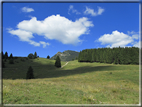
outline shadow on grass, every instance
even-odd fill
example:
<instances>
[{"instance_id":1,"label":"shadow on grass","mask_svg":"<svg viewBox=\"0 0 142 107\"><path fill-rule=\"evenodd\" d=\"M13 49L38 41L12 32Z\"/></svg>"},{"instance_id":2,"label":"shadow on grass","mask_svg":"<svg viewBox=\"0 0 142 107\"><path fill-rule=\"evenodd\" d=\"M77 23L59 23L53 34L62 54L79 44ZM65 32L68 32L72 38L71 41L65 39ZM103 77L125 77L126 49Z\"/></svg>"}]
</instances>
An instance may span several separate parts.
<instances>
[{"instance_id":1,"label":"shadow on grass","mask_svg":"<svg viewBox=\"0 0 142 107\"><path fill-rule=\"evenodd\" d=\"M75 69L68 70L64 70L60 68L58 68L55 70L49 71L44 74L42 74L39 76L37 76L37 80L39 78L52 78L57 77L68 76L78 74L86 73L100 71L113 70L112 67L113 66L98 66L94 67L84 66L83 67L79 67Z\"/></svg>"},{"instance_id":2,"label":"shadow on grass","mask_svg":"<svg viewBox=\"0 0 142 107\"><path fill-rule=\"evenodd\" d=\"M32 66L34 73L35 79L42 78L50 78L66 76L72 75L85 73L89 72L102 71L114 70L115 69L114 67L110 65L111 66L98 66L92 67L86 66L80 67L73 69L69 70L65 70L61 68L56 68L52 62L52 64L48 64L48 65L38 63L33 61L29 61L21 62L19 61L20 64L19 65L17 64L9 65L5 68L2 69L5 69L1 71L3 71L2 76L3 74L2 78L5 79L26 79L26 74L28 70L28 67L31 66Z\"/></svg>"},{"instance_id":3,"label":"shadow on grass","mask_svg":"<svg viewBox=\"0 0 142 107\"><path fill-rule=\"evenodd\" d=\"M65 70L61 68L56 68L54 65L54 61L46 60L49 61L48 64L41 64L40 62L36 62L30 59L26 60L28 59L26 57L25 60L24 57L22 58L18 57L17 59L14 59L14 64L8 64L8 60L4 63L6 63L6 68L3 68L2 73L3 76L1 77L4 79L26 79L26 74L28 70L29 66L32 66L34 73L35 79L42 78L52 78L57 77L68 76L78 74L93 72L100 71L98 72L105 71L111 71L123 69L122 67L118 67L110 65L101 65L92 67L88 66L83 66L73 69L69 70ZM24 60L25 61L21 60L23 61L20 60L23 59L24 59ZM40 59L36 59L34 60L38 60ZM96 63L91 63L94 64ZM41 58L40 60L42 60ZM44 61L46 61L45 59ZM98 65L97 63L96 65Z\"/></svg>"}]
</instances>

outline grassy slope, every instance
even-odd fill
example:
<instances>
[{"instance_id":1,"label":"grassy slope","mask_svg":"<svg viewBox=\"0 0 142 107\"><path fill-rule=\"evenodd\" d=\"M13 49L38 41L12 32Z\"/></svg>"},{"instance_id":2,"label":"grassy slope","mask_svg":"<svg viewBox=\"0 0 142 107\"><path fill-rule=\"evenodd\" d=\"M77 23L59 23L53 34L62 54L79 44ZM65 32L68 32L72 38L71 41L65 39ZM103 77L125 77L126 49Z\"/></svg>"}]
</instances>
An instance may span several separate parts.
<instances>
[{"instance_id":1,"label":"grassy slope","mask_svg":"<svg viewBox=\"0 0 142 107\"><path fill-rule=\"evenodd\" d=\"M8 79L3 79L3 103L6 104L62 104L102 104L100 103L107 104L139 104L139 65L118 65L98 63L81 63L77 62L77 60L69 62L65 67L58 69L54 67L54 60L53 62L47 59L43 59L39 58L32 61L31 63L28 59L26 62L29 61L29 63L20 62L19 64L23 65L23 67L19 67L18 64L11 65L7 65L8 68L3 69L4 72L3 77L6 78L12 77L19 78L14 80ZM37 79L26 80L20 78L24 78L27 68L30 62L33 67L35 76L37 76ZM61 63L64 65L66 62ZM17 66L17 72L15 70ZM112 72L112 74L109 73Z\"/></svg>"},{"instance_id":2,"label":"grassy slope","mask_svg":"<svg viewBox=\"0 0 142 107\"><path fill-rule=\"evenodd\" d=\"M26 78L26 74L28 70L29 66L32 66L34 72L35 78L40 78L44 77L46 78L47 73L50 73L50 71L58 69L54 66L55 64L55 60L51 60L43 58L32 59L28 59L28 60L25 58L17 58L19 59L14 59L14 64L9 64L9 60L8 60L5 62L6 68L3 69L3 78L6 79L24 79ZM67 62L61 62L61 65L63 65ZM21 61L21 59L24 59L24 61Z\"/></svg>"}]
</instances>

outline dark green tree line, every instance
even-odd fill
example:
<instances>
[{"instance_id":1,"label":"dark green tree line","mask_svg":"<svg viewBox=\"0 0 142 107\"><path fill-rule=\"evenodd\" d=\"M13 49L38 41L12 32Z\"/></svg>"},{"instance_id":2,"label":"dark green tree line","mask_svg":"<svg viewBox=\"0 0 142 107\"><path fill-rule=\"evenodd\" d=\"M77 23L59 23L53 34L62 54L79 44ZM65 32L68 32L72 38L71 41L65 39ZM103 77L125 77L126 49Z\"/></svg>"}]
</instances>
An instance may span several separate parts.
<instances>
[{"instance_id":1,"label":"dark green tree line","mask_svg":"<svg viewBox=\"0 0 142 107\"><path fill-rule=\"evenodd\" d=\"M107 63L112 64L110 63L119 64L139 64L139 48L135 47L124 47L126 48L121 47L118 47L114 48L105 48L91 49L87 49L80 51L78 58L78 62L94 62Z\"/></svg>"}]
</instances>

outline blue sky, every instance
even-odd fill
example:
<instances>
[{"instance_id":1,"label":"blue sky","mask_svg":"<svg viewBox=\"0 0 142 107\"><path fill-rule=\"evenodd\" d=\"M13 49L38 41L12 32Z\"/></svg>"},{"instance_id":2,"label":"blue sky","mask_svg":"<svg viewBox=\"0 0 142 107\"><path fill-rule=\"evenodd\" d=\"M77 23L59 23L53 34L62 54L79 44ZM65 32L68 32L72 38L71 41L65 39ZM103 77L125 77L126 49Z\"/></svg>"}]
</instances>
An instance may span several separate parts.
<instances>
[{"instance_id":1,"label":"blue sky","mask_svg":"<svg viewBox=\"0 0 142 107\"><path fill-rule=\"evenodd\" d=\"M3 3L3 52L7 51L10 56L10 52L15 56L28 56L29 53L34 53L36 51L39 56L46 58L48 54L51 57L57 53L58 51L62 52L66 50L73 50L78 52L84 49L98 48L107 47L132 47L132 46L139 47L139 3Z\"/></svg>"}]
</instances>

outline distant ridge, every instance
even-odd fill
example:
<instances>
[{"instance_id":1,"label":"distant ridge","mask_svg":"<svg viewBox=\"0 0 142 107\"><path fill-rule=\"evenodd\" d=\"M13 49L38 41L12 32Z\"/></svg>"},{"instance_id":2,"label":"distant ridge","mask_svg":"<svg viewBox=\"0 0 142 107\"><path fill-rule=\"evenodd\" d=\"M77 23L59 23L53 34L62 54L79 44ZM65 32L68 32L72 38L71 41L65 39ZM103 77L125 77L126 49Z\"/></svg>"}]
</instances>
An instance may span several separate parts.
<instances>
[{"instance_id":1,"label":"distant ridge","mask_svg":"<svg viewBox=\"0 0 142 107\"><path fill-rule=\"evenodd\" d=\"M63 52L57 52L54 56L49 59L54 60L55 60L57 56L59 56L62 62L63 61L71 61L71 60L76 58L77 56L78 58L79 52L70 50L67 50Z\"/></svg>"}]
</instances>

